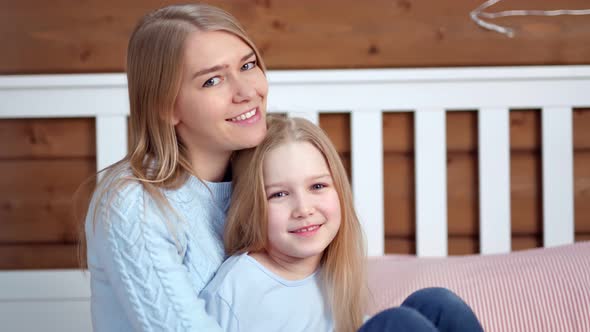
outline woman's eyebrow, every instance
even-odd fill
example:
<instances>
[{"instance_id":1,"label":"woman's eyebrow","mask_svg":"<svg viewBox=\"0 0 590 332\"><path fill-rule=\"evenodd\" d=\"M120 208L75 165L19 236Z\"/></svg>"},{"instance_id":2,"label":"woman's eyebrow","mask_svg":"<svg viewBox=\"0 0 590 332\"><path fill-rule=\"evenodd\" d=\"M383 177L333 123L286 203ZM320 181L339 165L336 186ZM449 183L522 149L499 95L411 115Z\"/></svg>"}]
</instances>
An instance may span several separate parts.
<instances>
[{"instance_id":1,"label":"woman's eyebrow","mask_svg":"<svg viewBox=\"0 0 590 332\"><path fill-rule=\"evenodd\" d=\"M230 66L226 64L222 64L224 65L218 65L208 68L198 71L193 75L192 79L194 79L200 76L213 72L223 69L227 68ZM240 59L240 63L248 59L254 55L254 51L251 51L251 52L244 56Z\"/></svg>"},{"instance_id":2,"label":"woman's eyebrow","mask_svg":"<svg viewBox=\"0 0 590 332\"><path fill-rule=\"evenodd\" d=\"M218 65L205 69L199 71L194 74L192 78L193 79L198 78L196 77L200 76L213 72L218 71L225 68L230 67L226 64L224 65Z\"/></svg>"},{"instance_id":3,"label":"woman's eyebrow","mask_svg":"<svg viewBox=\"0 0 590 332\"><path fill-rule=\"evenodd\" d=\"M252 51L246 55L245 56L241 58L241 62L242 62L248 59L254 55L255 53L256 52Z\"/></svg>"}]
</instances>

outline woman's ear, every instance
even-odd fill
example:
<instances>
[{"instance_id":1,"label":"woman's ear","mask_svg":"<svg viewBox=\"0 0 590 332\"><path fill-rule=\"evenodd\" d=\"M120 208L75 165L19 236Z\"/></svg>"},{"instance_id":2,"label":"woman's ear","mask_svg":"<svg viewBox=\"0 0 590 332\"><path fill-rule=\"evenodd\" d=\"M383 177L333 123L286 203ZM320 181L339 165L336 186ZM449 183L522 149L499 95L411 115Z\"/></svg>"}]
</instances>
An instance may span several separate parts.
<instances>
[{"instance_id":1,"label":"woman's ear","mask_svg":"<svg viewBox=\"0 0 590 332\"><path fill-rule=\"evenodd\" d=\"M180 118L179 111L176 107L172 110L171 114L170 121L173 126L175 126L180 123Z\"/></svg>"}]
</instances>

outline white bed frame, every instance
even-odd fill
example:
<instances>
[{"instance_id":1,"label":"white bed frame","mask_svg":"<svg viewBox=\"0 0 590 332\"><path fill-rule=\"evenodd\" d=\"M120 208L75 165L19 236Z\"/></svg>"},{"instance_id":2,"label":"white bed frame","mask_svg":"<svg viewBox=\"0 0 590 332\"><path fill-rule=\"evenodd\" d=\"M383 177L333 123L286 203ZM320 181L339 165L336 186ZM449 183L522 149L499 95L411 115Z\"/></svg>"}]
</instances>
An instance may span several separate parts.
<instances>
[{"instance_id":1,"label":"white bed frame","mask_svg":"<svg viewBox=\"0 0 590 332\"><path fill-rule=\"evenodd\" d=\"M511 109L538 108L542 110L543 226L543 243L545 247L574 243L573 155L572 140L572 108L590 107L590 66L554 66L550 67L523 67L283 71L269 71L268 78L270 83L269 110L305 117L317 123L320 113L351 112L351 144L352 182L356 206L368 239L368 251L371 256L384 255L384 230L382 112L415 112L416 239L418 256L447 256L447 224L445 114L450 110L475 110L478 114L480 250L482 254L505 253L511 251L510 216L510 178L509 113ZM29 118L92 117L96 119L96 150L97 169L101 169L123 157L126 153L128 102L125 76L121 74L82 74L66 75L0 76L0 118ZM88 275L76 270L39 270L35 271L0 271L0 322L3 330L33 331L42 330L69 331L90 331L89 286Z\"/></svg>"}]
</instances>

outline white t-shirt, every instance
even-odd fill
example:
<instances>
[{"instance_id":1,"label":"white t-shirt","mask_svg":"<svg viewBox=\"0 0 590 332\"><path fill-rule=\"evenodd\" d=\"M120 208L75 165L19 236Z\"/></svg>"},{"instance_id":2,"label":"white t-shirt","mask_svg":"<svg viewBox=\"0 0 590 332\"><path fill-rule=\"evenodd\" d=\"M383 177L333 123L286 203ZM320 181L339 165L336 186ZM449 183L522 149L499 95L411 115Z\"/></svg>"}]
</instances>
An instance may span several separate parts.
<instances>
[{"instance_id":1,"label":"white t-shirt","mask_svg":"<svg viewBox=\"0 0 590 332\"><path fill-rule=\"evenodd\" d=\"M330 310L327 306L322 296L318 271L301 280L285 280L270 271L249 255L243 254L230 257L221 266L212 280L199 295L206 301L206 310L210 316L216 319L225 332L233 332L268 331L297 332L309 331L320 332L328 332L334 329Z\"/></svg>"}]
</instances>

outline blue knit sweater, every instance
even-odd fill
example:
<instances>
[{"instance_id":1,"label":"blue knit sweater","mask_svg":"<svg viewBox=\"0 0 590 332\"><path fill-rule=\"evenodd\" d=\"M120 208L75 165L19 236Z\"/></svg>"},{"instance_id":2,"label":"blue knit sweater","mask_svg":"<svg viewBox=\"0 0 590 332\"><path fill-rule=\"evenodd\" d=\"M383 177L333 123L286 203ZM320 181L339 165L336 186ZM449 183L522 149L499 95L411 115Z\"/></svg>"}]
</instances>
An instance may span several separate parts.
<instances>
[{"instance_id":1,"label":"blue knit sweater","mask_svg":"<svg viewBox=\"0 0 590 332\"><path fill-rule=\"evenodd\" d=\"M194 177L190 178L179 190L163 192L178 215L164 216L155 203L139 183L131 183L117 190L110 190L98 203L96 193L91 204L86 222L88 268L91 274L91 307L94 332L114 331L221 331L215 320L206 314L204 300L197 298L200 292L211 279L223 260L224 254L222 242L223 226L231 194L231 182L204 184ZM93 209L100 207L93 226L92 220Z\"/></svg>"}]
</instances>

